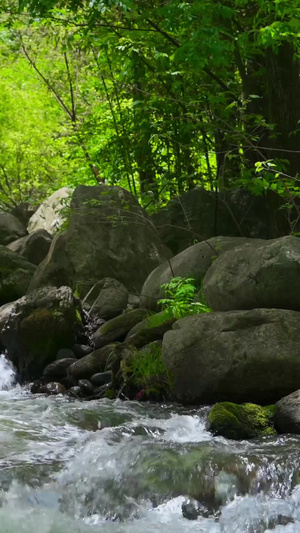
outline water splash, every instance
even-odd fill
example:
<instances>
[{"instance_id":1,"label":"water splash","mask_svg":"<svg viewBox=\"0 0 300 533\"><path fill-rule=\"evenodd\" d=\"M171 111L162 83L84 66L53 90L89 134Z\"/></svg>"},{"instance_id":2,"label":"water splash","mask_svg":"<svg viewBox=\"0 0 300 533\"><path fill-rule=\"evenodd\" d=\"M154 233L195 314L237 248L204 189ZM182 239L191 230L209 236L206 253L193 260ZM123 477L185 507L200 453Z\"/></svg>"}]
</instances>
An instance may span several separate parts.
<instances>
[{"instance_id":1,"label":"water splash","mask_svg":"<svg viewBox=\"0 0 300 533\"><path fill-rule=\"evenodd\" d=\"M16 372L11 362L7 360L4 354L0 354L0 391L6 391L12 389L16 383Z\"/></svg>"}]
</instances>

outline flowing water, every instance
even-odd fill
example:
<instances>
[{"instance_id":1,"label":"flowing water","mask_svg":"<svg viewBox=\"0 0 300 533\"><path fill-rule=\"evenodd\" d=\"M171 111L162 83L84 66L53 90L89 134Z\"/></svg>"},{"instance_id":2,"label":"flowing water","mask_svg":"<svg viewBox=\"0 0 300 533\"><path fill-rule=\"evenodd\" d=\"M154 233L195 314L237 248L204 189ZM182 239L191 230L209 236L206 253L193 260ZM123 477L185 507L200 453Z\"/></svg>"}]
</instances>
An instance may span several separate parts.
<instances>
[{"instance_id":1,"label":"flowing water","mask_svg":"<svg viewBox=\"0 0 300 533\"><path fill-rule=\"evenodd\" d=\"M214 437L205 429L208 408L188 409L173 405L144 404L133 402L109 401L80 402L62 397L33 396L25 390L14 386L14 373L2 356L0 362L0 533L149 533L153 532L170 533L252 533L274 532L291 533L300 532L300 438L289 436L239 442Z\"/></svg>"}]
</instances>

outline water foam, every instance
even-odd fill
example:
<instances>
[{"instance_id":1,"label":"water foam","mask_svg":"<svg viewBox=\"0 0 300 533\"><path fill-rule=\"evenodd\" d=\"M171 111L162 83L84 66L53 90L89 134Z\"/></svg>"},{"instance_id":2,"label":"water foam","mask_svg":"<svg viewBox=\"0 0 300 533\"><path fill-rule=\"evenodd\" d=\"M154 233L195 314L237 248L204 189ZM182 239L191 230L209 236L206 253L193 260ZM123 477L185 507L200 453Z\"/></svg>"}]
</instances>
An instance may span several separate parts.
<instances>
[{"instance_id":1,"label":"water foam","mask_svg":"<svg viewBox=\"0 0 300 533\"><path fill-rule=\"evenodd\" d=\"M0 391L6 391L12 389L16 383L16 372L11 362L7 360L4 354L0 354Z\"/></svg>"}]
</instances>

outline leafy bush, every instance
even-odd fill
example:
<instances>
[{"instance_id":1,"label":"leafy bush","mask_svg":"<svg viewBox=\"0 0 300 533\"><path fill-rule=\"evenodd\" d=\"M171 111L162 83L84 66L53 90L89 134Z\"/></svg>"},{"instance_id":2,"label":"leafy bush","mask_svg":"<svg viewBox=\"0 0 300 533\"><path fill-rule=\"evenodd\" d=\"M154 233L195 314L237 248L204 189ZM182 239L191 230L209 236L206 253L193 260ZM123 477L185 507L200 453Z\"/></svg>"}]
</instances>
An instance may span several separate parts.
<instances>
[{"instance_id":1,"label":"leafy bush","mask_svg":"<svg viewBox=\"0 0 300 533\"><path fill-rule=\"evenodd\" d=\"M211 312L211 310L207 305L202 294L201 302L194 301L196 295L200 289L197 285L195 278L189 278L175 277L168 283L161 286L167 298L161 299L157 302L161 305L163 310L169 310L170 315L178 319L188 315Z\"/></svg>"}]
</instances>

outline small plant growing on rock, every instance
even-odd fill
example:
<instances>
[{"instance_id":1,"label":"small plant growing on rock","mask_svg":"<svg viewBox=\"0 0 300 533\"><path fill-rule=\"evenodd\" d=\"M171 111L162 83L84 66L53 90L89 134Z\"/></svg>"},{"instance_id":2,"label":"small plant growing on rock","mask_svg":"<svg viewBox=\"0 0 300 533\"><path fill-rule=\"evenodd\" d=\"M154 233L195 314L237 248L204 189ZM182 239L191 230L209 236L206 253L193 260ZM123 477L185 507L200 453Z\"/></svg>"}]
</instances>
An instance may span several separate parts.
<instances>
[{"instance_id":1,"label":"small plant growing on rock","mask_svg":"<svg viewBox=\"0 0 300 533\"><path fill-rule=\"evenodd\" d=\"M172 380L164 364L162 357L161 343L157 342L152 342L141 350L134 350L130 357L123 364L123 375L128 384L135 389L144 392L146 397L150 394L159 397L165 397L169 396L171 388Z\"/></svg>"},{"instance_id":2,"label":"small plant growing on rock","mask_svg":"<svg viewBox=\"0 0 300 533\"><path fill-rule=\"evenodd\" d=\"M166 298L159 300L158 304L161 305L163 310L169 311L170 315L178 319L188 315L211 312L211 310L206 303L200 290L201 297L201 301L195 301L196 294L199 293L199 288L194 278L189 278L175 277L168 283L161 286L164 291Z\"/></svg>"}]
</instances>

